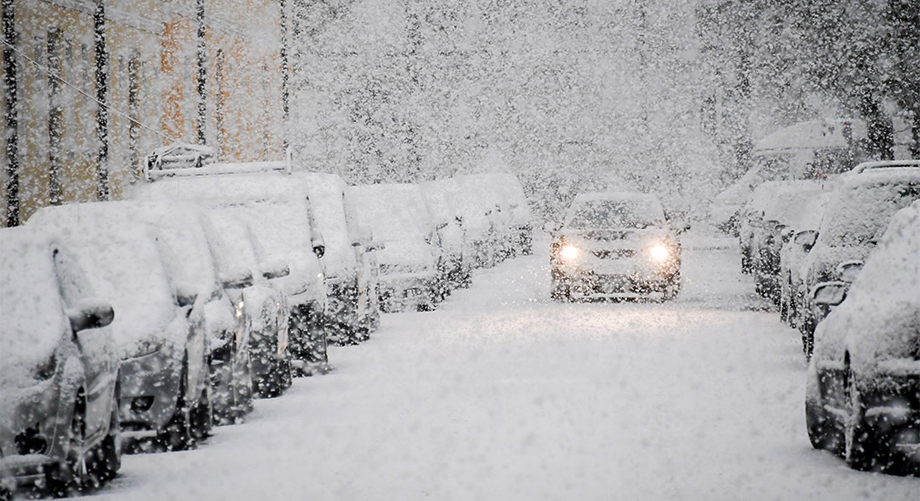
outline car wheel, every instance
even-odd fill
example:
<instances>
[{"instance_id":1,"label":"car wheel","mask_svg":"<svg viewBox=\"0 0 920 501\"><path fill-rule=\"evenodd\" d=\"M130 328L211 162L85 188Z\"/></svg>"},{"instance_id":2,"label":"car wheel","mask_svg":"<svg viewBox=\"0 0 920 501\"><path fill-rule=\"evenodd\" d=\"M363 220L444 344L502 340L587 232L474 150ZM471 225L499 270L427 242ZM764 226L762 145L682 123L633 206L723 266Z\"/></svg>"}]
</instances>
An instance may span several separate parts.
<instances>
[{"instance_id":1,"label":"car wheel","mask_svg":"<svg viewBox=\"0 0 920 501\"><path fill-rule=\"evenodd\" d=\"M87 489L98 487L101 482L96 465L102 461L93 458L102 459L103 448L95 449L87 449L85 440L86 426L86 405L85 396L81 388L77 394L70 426L67 432L65 456L62 461L49 468L46 472L46 486L49 493L55 497L66 497L75 492L79 493ZM117 445L117 440L112 443Z\"/></svg>"},{"instance_id":2,"label":"car wheel","mask_svg":"<svg viewBox=\"0 0 920 501\"><path fill-rule=\"evenodd\" d=\"M213 419L212 408L210 398L210 393L206 387L201 393L195 406L191 409L189 414L190 428L191 435L196 442L202 441L208 437L213 427Z\"/></svg>"},{"instance_id":3,"label":"car wheel","mask_svg":"<svg viewBox=\"0 0 920 501\"><path fill-rule=\"evenodd\" d=\"M826 450L838 455L843 455L844 449L844 437L830 415L824 410L819 385L819 376L809 368L808 380L806 384L806 393L805 408L806 426L810 442L815 449Z\"/></svg>"},{"instance_id":4,"label":"car wheel","mask_svg":"<svg viewBox=\"0 0 920 501\"><path fill-rule=\"evenodd\" d=\"M184 363L180 378L180 387L178 393L174 414L163 430L158 431L157 442L167 451L177 451L194 449L196 444L192 434L190 412L187 395L187 368Z\"/></svg>"},{"instance_id":5,"label":"car wheel","mask_svg":"<svg viewBox=\"0 0 920 501\"><path fill-rule=\"evenodd\" d=\"M110 420L109 431L106 437L103 441L100 447L99 456L96 461L95 470L101 481L107 481L113 479L116 475L121 466L122 453L120 435L120 419L118 405L120 398L120 390L116 388L112 413Z\"/></svg>"},{"instance_id":6,"label":"car wheel","mask_svg":"<svg viewBox=\"0 0 920 501\"><path fill-rule=\"evenodd\" d=\"M879 470L884 461L876 456L881 452L875 432L865 421L865 407L855 383L855 378L853 372L848 369L845 383L847 415L845 438L845 462L851 468L862 471L868 471Z\"/></svg>"},{"instance_id":7,"label":"car wheel","mask_svg":"<svg viewBox=\"0 0 920 501\"><path fill-rule=\"evenodd\" d=\"M671 281L665 288L664 293L664 300L670 300L674 299L679 295L681 287L681 280L679 275L676 275Z\"/></svg>"}]
</instances>

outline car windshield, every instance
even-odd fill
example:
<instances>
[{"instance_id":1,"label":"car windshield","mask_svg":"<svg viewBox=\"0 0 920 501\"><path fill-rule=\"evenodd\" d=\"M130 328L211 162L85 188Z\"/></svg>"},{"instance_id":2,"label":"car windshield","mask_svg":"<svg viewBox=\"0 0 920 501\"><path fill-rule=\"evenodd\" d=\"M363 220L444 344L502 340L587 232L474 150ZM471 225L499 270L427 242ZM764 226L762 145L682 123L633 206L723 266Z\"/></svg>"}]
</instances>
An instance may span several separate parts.
<instances>
[{"instance_id":1,"label":"car windshield","mask_svg":"<svg viewBox=\"0 0 920 501\"><path fill-rule=\"evenodd\" d=\"M641 229L660 225L663 215L660 207L657 203L647 200L588 200L580 203L574 209L567 226L574 229L591 229L620 228Z\"/></svg>"}]
</instances>

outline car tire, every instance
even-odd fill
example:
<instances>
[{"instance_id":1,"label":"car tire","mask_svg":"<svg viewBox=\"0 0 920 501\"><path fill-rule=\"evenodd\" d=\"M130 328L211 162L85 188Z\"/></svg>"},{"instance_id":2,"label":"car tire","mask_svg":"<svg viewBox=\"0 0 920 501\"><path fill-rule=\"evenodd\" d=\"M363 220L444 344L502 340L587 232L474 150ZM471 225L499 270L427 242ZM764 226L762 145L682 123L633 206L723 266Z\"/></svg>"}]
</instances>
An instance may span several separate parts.
<instances>
[{"instance_id":1,"label":"car tire","mask_svg":"<svg viewBox=\"0 0 920 501\"><path fill-rule=\"evenodd\" d=\"M86 409L85 398L82 388L77 392L70 424L65 440L67 444L63 460L47 469L45 478L47 491L52 496L56 498L68 497L72 492L81 492L94 484L98 486L98 481L92 473L90 466L92 462L91 451L84 450Z\"/></svg>"},{"instance_id":2,"label":"car tire","mask_svg":"<svg viewBox=\"0 0 920 501\"><path fill-rule=\"evenodd\" d=\"M180 384L174 413L170 420L163 429L158 432L157 437L157 441L160 446L167 451L178 451L195 449L196 445L192 432L190 413L187 395L187 366L184 362L180 377Z\"/></svg>"},{"instance_id":3,"label":"car tire","mask_svg":"<svg viewBox=\"0 0 920 501\"><path fill-rule=\"evenodd\" d=\"M884 458L878 456L882 451L876 434L872 427L868 426L865 419L865 407L855 383L854 374L848 369L846 384L846 403L848 412L845 435L845 461L848 467L861 471L868 471L881 470L885 462Z\"/></svg>"},{"instance_id":4,"label":"car tire","mask_svg":"<svg viewBox=\"0 0 920 501\"><path fill-rule=\"evenodd\" d=\"M112 413L110 420L109 431L106 437L101 444L99 450L99 456L96 462L95 469L99 477L100 481L107 481L115 478L121 466L122 455L122 451L120 435L120 418L118 404L120 400L120 389L116 388Z\"/></svg>"},{"instance_id":5,"label":"car tire","mask_svg":"<svg viewBox=\"0 0 920 501\"><path fill-rule=\"evenodd\" d=\"M201 442L209 436L213 427L213 416L210 398L210 393L207 386L202 391L195 406L189 412L190 433L195 442Z\"/></svg>"},{"instance_id":6,"label":"car tire","mask_svg":"<svg viewBox=\"0 0 920 501\"><path fill-rule=\"evenodd\" d=\"M571 287L567 284L560 282L554 281L551 293L551 298L556 301L563 302L572 302Z\"/></svg>"},{"instance_id":7,"label":"car tire","mask_svg":"<svg viewBox=\"0 0 920 501\"><path fill-rule=\"evenodd\" d=\"M829 451L837 455L842 456L844 452L844 437L830 417L824 410L820 402L811 401L806 399L805 405L806 425L809 438L811 445L816 449Z\"/></svg>"}]
</instances>

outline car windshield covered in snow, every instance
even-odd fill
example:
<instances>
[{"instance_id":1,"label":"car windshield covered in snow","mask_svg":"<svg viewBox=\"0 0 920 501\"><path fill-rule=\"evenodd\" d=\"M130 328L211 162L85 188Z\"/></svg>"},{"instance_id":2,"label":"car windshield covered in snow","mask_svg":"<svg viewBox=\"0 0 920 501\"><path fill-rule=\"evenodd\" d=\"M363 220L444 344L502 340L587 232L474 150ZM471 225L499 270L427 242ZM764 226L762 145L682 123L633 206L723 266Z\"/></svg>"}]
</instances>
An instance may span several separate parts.
<instances>
[{"instance_id":1,"label":"car windshield covered in snow","mask_svg":"<svg viewBox=\"0 0 920 501\"><path fill-rule=\"evenodd\" d=\"M661 206L655 200L637 199L610 199L606 200L596 199L576 202L566 226L573 229L605 229L609 228L640 229L661 225L664 219L664 215Z\"/></svg>"},{"instance_id":2,"label":"car windshield covered in snow","mask_svg":"<svg viewBox=\"0 0 920 501\"><path fill-rule=\"evenodd\" d=\"M831 202L827 210L830 216L825 221L825 227L820 230L825 236L827 244L832 247L861 246L874 241L880 237L891 217L897 210L910 204L912 200L920 199L920 175L911 180L887 180L883 178L877 182L865 183L857 183L841 191Z\"/></svg>"}]
</instances>

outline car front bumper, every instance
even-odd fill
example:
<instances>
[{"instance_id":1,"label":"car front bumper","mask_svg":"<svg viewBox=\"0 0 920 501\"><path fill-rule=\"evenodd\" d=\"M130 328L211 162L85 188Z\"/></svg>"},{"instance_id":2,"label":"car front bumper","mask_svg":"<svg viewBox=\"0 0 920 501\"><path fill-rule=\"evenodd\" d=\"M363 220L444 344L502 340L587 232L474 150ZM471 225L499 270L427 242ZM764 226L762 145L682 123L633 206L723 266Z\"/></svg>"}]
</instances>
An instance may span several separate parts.
<instances>
[{"instance_id":1,"label":"car front bumper","mask_svg":"<svg viewBox=\"0 0 920 501\"><path fill-rule=\"evenodd\" d=\"M181 384L182 364L168 348L156 352L122 361L120 372L121 397L119 403L121 424L127 438L151 435L164 428L175 413Z\"/></svg>"},{"instance_id":2,"label":"car front bumper","mask_svg":"<svg viewBox=\"0 0 920 501\"><path fill-rule=\"evenodd\" d=\"M434 292L437 279L433 273L427 274L403 274L381 275L379 279L379 294L382 306L387 312L410 311L414 309L434 307Z\"/></svg>"},{"instance_id":3,"label":"car front bumper","mask_svg":"<svg viewBox=\"0 0 920 501\"><path fill-rule=\"evenodd\" d=\"M20 488L44 487L46 469L59 462L63 454L63 444L66 439L64 427L69 426L69 418L58 415L63 411L61 387L58 380L46 380L26 389L16 390L16 404L0 413L3 424L0 430L0 495L5 491L11 493ZM4 403L8 404L14 399L5 399Z\"/></svg>"},{"instance_id":4,"label":"car front bumper","mask_svg":"<svg viewBox=\"0 0 920 501\"><path fill-rule=\"evenodd\" d=\"M897 360L879 362L880 375L873 378L873 382L870 387L862 389L860 397L865 407L865 423L875 429L889 436L893 445L912 462L920 464L920 361L916 360Z\"/></svg>"}]
</instances>

